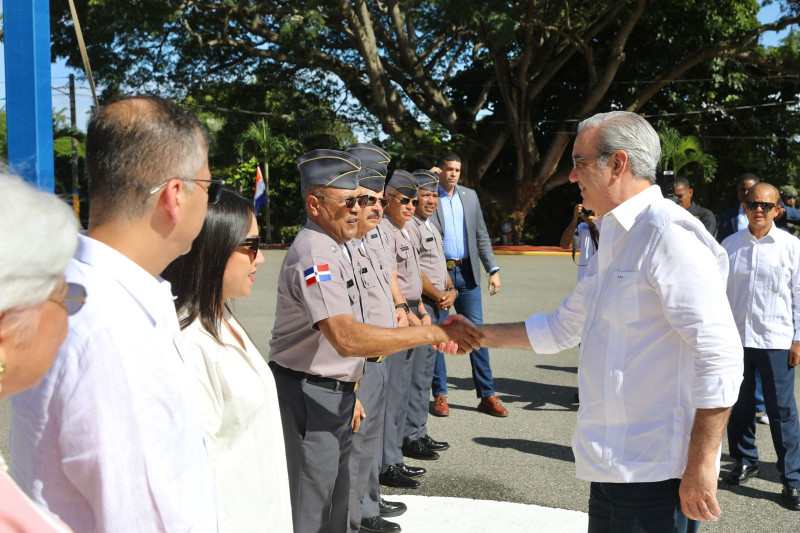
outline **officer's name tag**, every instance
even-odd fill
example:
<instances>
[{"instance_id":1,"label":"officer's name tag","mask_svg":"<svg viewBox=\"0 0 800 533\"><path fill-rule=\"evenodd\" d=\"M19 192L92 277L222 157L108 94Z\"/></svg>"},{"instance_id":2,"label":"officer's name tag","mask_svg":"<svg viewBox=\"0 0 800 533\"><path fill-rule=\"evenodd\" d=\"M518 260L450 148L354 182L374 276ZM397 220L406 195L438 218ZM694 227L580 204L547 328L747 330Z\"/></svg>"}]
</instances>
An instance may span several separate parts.
<instances>
[{"instance_id":1,"label":"officer's name tag","mask_svg":"<svg viewBox=\"0 0 800 533\"><path fill-rule=\"evenodd\" d=\"M426 239L426 242L430 242L434 240L434 238L432 237L430 237Z\"/></svg>"},{"instance_id":2,"label":"officer's name tag","mask_svg":"<svg viewBox=\"0 0 800 533\"><path fill-rule=\"evenodd\" d=\"M354 285L354 281L352 280L348 280L346 283L346 287L349 288L350 288Z\"/></svg>"},{"instance_id":3,"label":"officer's name tag","mask_svg":"<svg viewBox=\"0 0 800 533\"><path fill-rule=\"evenodd\" d=\"M377 238L380 236L377 233L376 234L372 234L370 237L373 239Z\"/></svg>"},{"instance_id":4,"label":"officer's name tag","mask_svg":"<svg viewBox=\"0 0 800 533\"><path fill-rule=\"evenodd\" d=\"M368 272L368 268L366 267L362 267L360 272L363 274L367 273Z\"/></svg>"},{"instance_id":5,"label":"officer's name tag","mask_svg":"<svg viewBox=\"0 0 800 533\"><path fill-rule=\"evenodd\" d=\"M409 250L409 247L407 246L403 246L400 248L400 252L401 251L405 252Z\"/></svg>"}]
</instances>

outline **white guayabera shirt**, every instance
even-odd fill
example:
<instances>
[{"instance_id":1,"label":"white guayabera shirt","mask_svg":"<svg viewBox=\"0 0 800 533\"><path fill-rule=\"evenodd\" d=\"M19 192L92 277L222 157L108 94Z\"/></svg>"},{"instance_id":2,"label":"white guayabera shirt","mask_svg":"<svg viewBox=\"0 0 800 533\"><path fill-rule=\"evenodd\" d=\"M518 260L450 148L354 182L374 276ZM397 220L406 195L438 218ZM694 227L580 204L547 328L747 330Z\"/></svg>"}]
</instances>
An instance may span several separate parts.
<instances>
[{"instance_id":1,"label":"white guayabera shirt","mask_svg":"<svg viewBox=\"0 0 800 533\"><path fill-rule=\"evenodd\" d=\"M578 478L599 482L651 482L682 477L696 409L727 408L735 403L743 372L743 354L724 289L728 270L727 255L697 219L672 202L663 199L659 187L652 186L621 204L601 218L599 250L590 260L586 275L554 314L536 313L525 321L531 346L539 353L554 353L581 343L579 373L580 405L573 443Z\"/></svg>"},{"instance_id":2,"label":"white guayabera shirt","mask_svg":"<svg viewBox=\"0 0 800 533\"><path fill-rule=\"evenodd\" d=\"M82 283L87 289L87 302L80 312L69 318L69 333L47 375L34 387L13 397L10 439L12 477L31 498L55 514L77 532L217 532L216 491L211 464L204 443L196 379L188 361L183 361L181 336L169 283L155 278L120 253L94 239L80 236L78 249L65 274L67 281Z\"/></svg>"},{"instance_id":3,"label":"white guayabera shirt","mask_svg":"<svg viewBox=\"0 0 800 533\"><path fill-rule=\"evenodd\" d=\"M729 255L730 267L727 288L727 293L743 346L750 348L767 349L789 349L793 341L800 341L800 239L777 227L773 224L768 233L757 241L747 227L725 239L722 244Z\"/></svg>"}]
</instances>

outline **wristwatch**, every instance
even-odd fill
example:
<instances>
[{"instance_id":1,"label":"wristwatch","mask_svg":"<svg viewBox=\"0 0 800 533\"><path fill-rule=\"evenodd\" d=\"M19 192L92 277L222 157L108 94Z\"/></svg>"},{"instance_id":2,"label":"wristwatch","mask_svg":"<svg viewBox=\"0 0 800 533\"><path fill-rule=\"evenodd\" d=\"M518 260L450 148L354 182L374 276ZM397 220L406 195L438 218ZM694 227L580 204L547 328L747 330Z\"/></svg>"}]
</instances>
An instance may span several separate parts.
<instances>
[{"instance_id":1,"label":"wristwatch","mask_svg":"<svg viewBox=\"0 0 800 533\"><path fill-rule=\"evenodd\" d=\"M410 313L410 309L407 303L403 302L395 305L395 309L402 309L408 314Z\"/></svg>"}]
</instances>

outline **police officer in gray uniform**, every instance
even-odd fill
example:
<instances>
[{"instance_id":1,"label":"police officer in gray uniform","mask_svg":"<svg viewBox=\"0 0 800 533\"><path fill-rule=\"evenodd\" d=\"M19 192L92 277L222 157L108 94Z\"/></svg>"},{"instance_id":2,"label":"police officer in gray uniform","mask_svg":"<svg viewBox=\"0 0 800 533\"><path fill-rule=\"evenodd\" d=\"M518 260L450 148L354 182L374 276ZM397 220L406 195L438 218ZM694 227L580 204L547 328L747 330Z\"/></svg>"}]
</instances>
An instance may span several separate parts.
<instances>
[{"instance_id":1,"label":"police officer in gray uniform","mask_svg":"<svg viewBox=\"0 0 800 533\"><path fill-rule=\"evenodd\" d=\"M388 377L383 357L367 359L363 376L356 394L365 414L358 432L353 434L350 461L350 474L351 480L349 518L351 531L378 532L400 532L400 525L384 520L383 516L397 516L406 511L406 505L400 502L386 502L381 499L378 479L380 464L376 460L382 439L385 410L385 386ZM367 143L360 143L348 147L345 151L359 158L363 167L358 178L361 193L369 195L370 199L361 210L356 237L347 243L356 270L357 278L366 290L370 309L370 325L391 328L397 327L397 321L391 289L392 270L381 248L377 249L364 243L366 235L376 229L382 214L382 203L386 174L386 165L390 160L388 154L377 146Z\"/></svg>"},{"instance_id":2,"label":"police officer in gray uniform","mask_svg":"<svg viewBox=\"0 0 800 533\"><path fill-rule=\"evenodd\" d=\"M449 352L455 351L448 339L457 341L459 353L479 344L480 336L473 328L453 329L450 325L411 329L369 327L370 308L361 304L369 296L357 280L351 258L344 244L355 236L362 199L356 192L360 161L350 154L331 150L315 150L297 159L308 220L286 255L279 276L276 315L270 346L270 366L275 377L285 441L294 527L297 533L346 531L350 478L348 469L356 386L363 373L364 357L375 357L425 344L439 345Z\"/></svg>"},{"instance_id":3,"label":"police officer in gray uniform","mask_svg":"<svg viewBox=\"0 0 800 533\"><path fill-rule=\"evenodd\" d=\"M417 201L417 190L416 181L410 173L397 169L387 182L385 194L390 200L380 225L396 267L396 278L400 291L407 302L397 305L409 314L409 320L413 325L415 318L423 325L430 324L430 319L421 301L422 285L416 246L406 226L413 217ZM395 355L387 361L389 377L386 399L386 413L384 425L383 454L380 479L382 485L405 488L417 488L420 482L410 477L422 473L403 464L402 444L405 432L411 374L414 353L412 349ZM433 453L432 459L438 458L438 454Z\"/></svg>"},{"instance_id":4,"label":"police officer in gray uniform","mask_svg":"<svg viewBox=\"0 0 800 533\"><path fill-rule=\"evenodd\" d=\"M423 303L434 324L438 324L444 321L450 308L458 295L447 272L445 255L440 234L428 219L435 213L438 203L438 175L429 170L421 169L412 173L417 182L419 203L416 208L414 217L406 226L417 245L422 281ZM431 385L437 352L434 348L422 346L414 350L414 355L405 434L403 445L403 454L409 457L423 459L430 456L431 451L438 452L450 448L447 442L438 442L428 435L426 427Z\"/></svg>"}]
</instances>

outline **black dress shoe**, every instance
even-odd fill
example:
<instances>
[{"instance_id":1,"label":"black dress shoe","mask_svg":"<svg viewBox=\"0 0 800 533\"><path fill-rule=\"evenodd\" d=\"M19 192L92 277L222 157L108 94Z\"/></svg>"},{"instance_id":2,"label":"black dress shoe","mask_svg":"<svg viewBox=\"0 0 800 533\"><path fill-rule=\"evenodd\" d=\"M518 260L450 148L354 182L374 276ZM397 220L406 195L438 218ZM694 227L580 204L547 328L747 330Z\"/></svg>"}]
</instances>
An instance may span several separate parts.
<instances>
[{"instance_id":1,"label":"black dress shoe","mask_svg":"<svg viewBox=\"0 0 800 533\"><path fill-rule=\"evenodd\" d=\"M788 508L794 510L800 510L800 488L794 487L784 484L782 494L785 502Z\"/></svg>"},{"instance_id":2,"label":"black dress shoe","mask_svg":"<svg viewBox=\"0 0 800 533\"><path fill-rule=\"evenodd\" d=\"M400 532L401 528L398 524L385 520L379 516L375 517L361 519L360 527L360 531L369 532L385 533L394 532Z\"/></svg>"},{"instance_id":3,"label":"black dress shoe","mask_svg":"<svg viewBox=\"0 0 800 533\"><path fill-rule=\"evenodd\" d=\"M396 466L400 472L404 475L408 477L417 477L423 475L428 471L422 467L418 467L407 465L403 463L396 464Z\"/></svg>"},{"instance_id":4,"label":"black dress shoe","mask_svg":"<svg viewBox=\"0 0 800 533\"><path fill-rule=\"evenodd\" d=\"M379 503L379 513L381 517L393 517L401 515L407 511L407 507L404 503L400 502L391 502L384 500L382 497Z\"/></svg>"},{"instance_id":5,"label":"black dress shoe","mask_svg":"<svg viewBox=\"0 0 800 533\"><path fill-rule=\"evenodd\" d=\"M401 473L396 466L392 465L387 468L386 472L379 474L379 480L380 484L385 486L401 488L416 488L420 485L419 481L410 478Z\"/></svg>"},{"instance_id":6,"label":"black dress shoe","mask_svg":"<svg viewBox=\"0 0 800 533\"><path fill-rule=\"evenodd\" d=\"M429 435L425 435L419 439L425 447L430 450L437 451L441 451L449 449L450 445L446 442L442 442L432 439Z\"/></svg>"},{"instance_id":7,"label":"black dress shoe","mask_svg":"<svg viewBox=\"0 0 800 533\"><path fill-rule=\"evenodd\" d=\"M429 449L418 439L402 445L402 454L407 457L420 460L435 460L439 458L438 453Z\"/></svg>"},{"instance_id":8,"label":"black dress shoe","mask_svg":"<svg viewBox=\"0 0 800 533\"><path fill-rule=\"evenodd\" d=\"M726 482L731 485L738 485L743 484L752 477L758 473L758 465L752 466L737 464L734 468L728 475L726 478Z\"/></svg>"}]
</instances>

